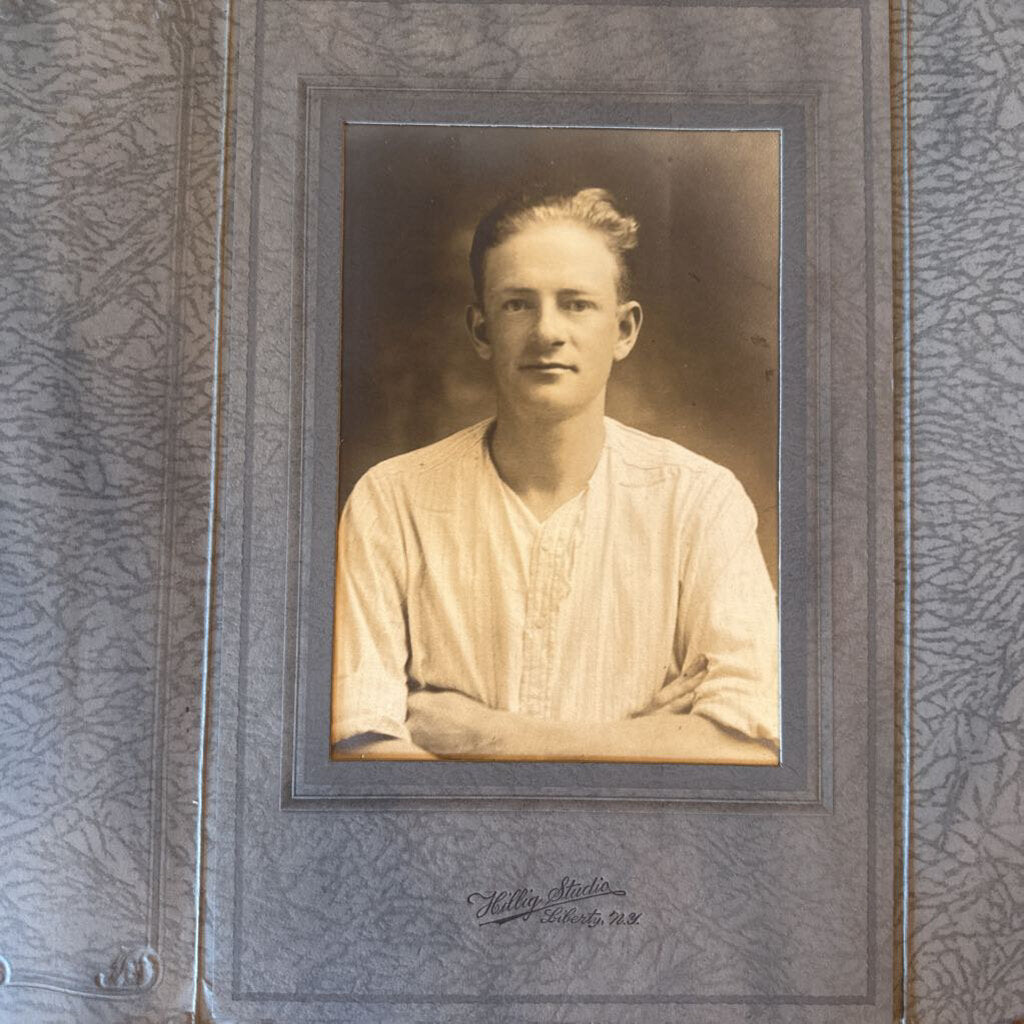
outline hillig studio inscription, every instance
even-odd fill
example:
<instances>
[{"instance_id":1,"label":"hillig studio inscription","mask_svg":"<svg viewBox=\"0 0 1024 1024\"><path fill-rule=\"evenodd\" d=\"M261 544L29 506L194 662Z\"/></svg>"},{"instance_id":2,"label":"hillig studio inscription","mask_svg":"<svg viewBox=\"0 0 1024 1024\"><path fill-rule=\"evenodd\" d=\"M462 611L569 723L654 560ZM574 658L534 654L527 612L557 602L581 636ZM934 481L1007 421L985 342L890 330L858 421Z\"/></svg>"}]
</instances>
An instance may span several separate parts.
<instances>
[{"instance_id":1,"label":"hillig studio inscription","mask_svg":"<svg viewBox=\"0 0 1024 1024\"><path fill-rule=\"evenodd\" d=\"M585 882L566 875L558 884L547 889L524 886L506 889L495 889L470 893L467 898L478 925L502 925L512 922L533 922L543 925L570 925L587 928L602 927L633 927L641 924L642 914L627 905L627 890L616 888L601 876Z\"/></svg>"}]
</instances>

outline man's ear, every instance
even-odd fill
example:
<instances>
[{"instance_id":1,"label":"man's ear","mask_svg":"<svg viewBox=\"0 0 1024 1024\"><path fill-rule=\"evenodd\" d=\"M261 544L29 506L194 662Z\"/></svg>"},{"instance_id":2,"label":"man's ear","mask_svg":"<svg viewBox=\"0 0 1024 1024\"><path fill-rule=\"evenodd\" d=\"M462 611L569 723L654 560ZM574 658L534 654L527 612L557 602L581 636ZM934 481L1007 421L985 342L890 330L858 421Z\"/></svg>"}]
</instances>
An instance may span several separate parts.
<instances>
[{"instance_id":1,"label":"man's ear","mask_svg":"<svg viewBox=\"0 0 1024 1024\"><path fill-rule=\"evenodd\" d=\"M630 301L619 305L617 312L618 330L619 334L613 353L615 361L619 361L625 358L632 350L637 340L643 317L642 309L639 303L635 301Z\"/></svg>"},{"instance_id":2,"label":"man's ear","mask_svg":"<svg viewBox=\"0 0 1024 1024\"><path fill-rule=\"evenodd\" d=\"M492 351L487 334L485 317L482 308L476 304L467 306L466 315L466 326L475 350L481 358L487 360L491 358Z\"/></svg>"}]
</instances>

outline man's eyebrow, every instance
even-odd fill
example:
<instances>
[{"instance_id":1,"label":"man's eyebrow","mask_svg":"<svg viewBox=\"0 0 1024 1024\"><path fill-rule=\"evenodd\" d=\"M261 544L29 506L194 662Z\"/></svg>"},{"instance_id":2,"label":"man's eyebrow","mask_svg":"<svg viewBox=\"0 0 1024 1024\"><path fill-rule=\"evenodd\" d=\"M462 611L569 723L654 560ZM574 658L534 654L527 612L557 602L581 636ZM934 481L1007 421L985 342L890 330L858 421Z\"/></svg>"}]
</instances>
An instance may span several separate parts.
<instances>
[{"instance_id":1,"label":"man's eyebrow","mask_svg":"<svg viewBox=\"0 0 1024 1024\"><path fill-rule=\"evenodd\" d=\"M525 286L507 286L495 290L493 294L500 296L512 296L533 295L537 294L538 289ZM562 298L582 296L593 297L599 294L599 290L593 289L569 287L558 290L556 294Z\"/></svg>"}]
</instances>

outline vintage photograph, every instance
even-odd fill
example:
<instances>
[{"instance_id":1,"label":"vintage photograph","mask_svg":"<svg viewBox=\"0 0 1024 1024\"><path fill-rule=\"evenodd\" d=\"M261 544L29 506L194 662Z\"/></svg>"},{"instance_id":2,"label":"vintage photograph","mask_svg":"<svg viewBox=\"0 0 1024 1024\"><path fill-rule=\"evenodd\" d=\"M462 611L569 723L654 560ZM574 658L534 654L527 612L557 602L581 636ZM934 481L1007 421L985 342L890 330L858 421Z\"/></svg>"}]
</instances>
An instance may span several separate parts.
<instances>
[{"instance_id":1,"label":"vintage photograph","mask_svg":"<svg viewBox=\"0 0 1024 1024\"><path fill-rule=\"evenodd\" d=\"M771 765L779 762L778 494L781 212L780 133L773 130L645 130L347 123L344 130L341 295L341 430L331 723L332 758L593 761Z\"/></svg>"}]
</instances>

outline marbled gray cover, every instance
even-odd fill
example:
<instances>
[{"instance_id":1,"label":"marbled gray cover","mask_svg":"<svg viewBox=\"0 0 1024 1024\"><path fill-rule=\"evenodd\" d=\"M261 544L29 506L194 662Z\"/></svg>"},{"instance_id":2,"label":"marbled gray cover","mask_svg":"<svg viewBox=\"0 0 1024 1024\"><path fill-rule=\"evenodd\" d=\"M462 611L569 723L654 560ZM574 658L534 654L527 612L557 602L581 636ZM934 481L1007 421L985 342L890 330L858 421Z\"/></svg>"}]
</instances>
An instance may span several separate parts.
<instances>
[{"instance_id":1,"label":"marbled gray cover","mask_svg":"<svg viewBox=\"0 0 1024 1024\"><path fill-rule=\"evenodd\" d=\"M910 861L911 1019L922 1024L1006 1024L1024 1016L1024 450L1024 39L1024 10L1018 0L915 0L910 12L911 331L909 353L911 440L911 586L910 625L912 797Z\"/></svg>"},{"instance_id":2,"label":"marbled gray cover","mask_svg":"<svg viewBox=\"0 0 1024 1024\"><path fill-rule=\"evenodd\" d=\"M3 644L0 857L0 1021L185 1021L192 1006L195 842L213 349L216 206L224 36L218 4L181 2L11 2L0 8L0 338L0 626ZM1006 1024L1024 1011L1021 794L1022 552L1024 437L1020 240L1024 233L1021 67L1024 36L1016 0L914 1L910 18L914 285L911 347L913 600L911 614L913 782L911 1020L924 1024ZM419 1007L416 1020L684 1020L672 1011L533 1007L506 1014L470 1004L449 1017L445 1007ZM468 844L531 857L536 815L492 814L487 835L457 828L431 846L427 869ZM403 838L363 818L323 828L315 854L328 877L340 850L369 859ZM638 874L654 868L672 833L668 822L639 814L630 822ZM285 859L277 881L293 885L297 931L334 896L301 878ZM695 955L694 930L656 951L668 972ZM756 1010L756 1020L853 1020L845 1006L828 1017L769 1006ZM403 10L389 4L360 36L368 55ZM307 947L305 980L311 991L331 965L327 950ZM483 67L501 62L504 42L476 38ZM745 1019L728 1008L690 1007L689 1020ZM409 1008L380 1005L364 1019L395 1020ZM589 849L604 841L596 822L576 836ZM414 933L424 907L412 895L405 907ZM331 1003L317 1019L347 1020L348 1009ZM413 835L422 818L404 817L402 833ZM358 893L345 912L368 912ZM764 956L787 957L784 943ZM422 934L425 957L435 937Z\"/></svg>"},{"instance_id":3,"label":"marbled gray cover","mask_svg":"<svg viewBox=\"0 0 1024 1024\"><path fill-rule=\"evenodd\" d=\"M196 914L196 828L209 496L209 455L217 222L223 89L223 18L218 5L171 0L15 2L0 3L0 638L3 652L0 689L0 1020L14 1024L185 1022L194 1005Z\"/></svg>"}]
</instances>

